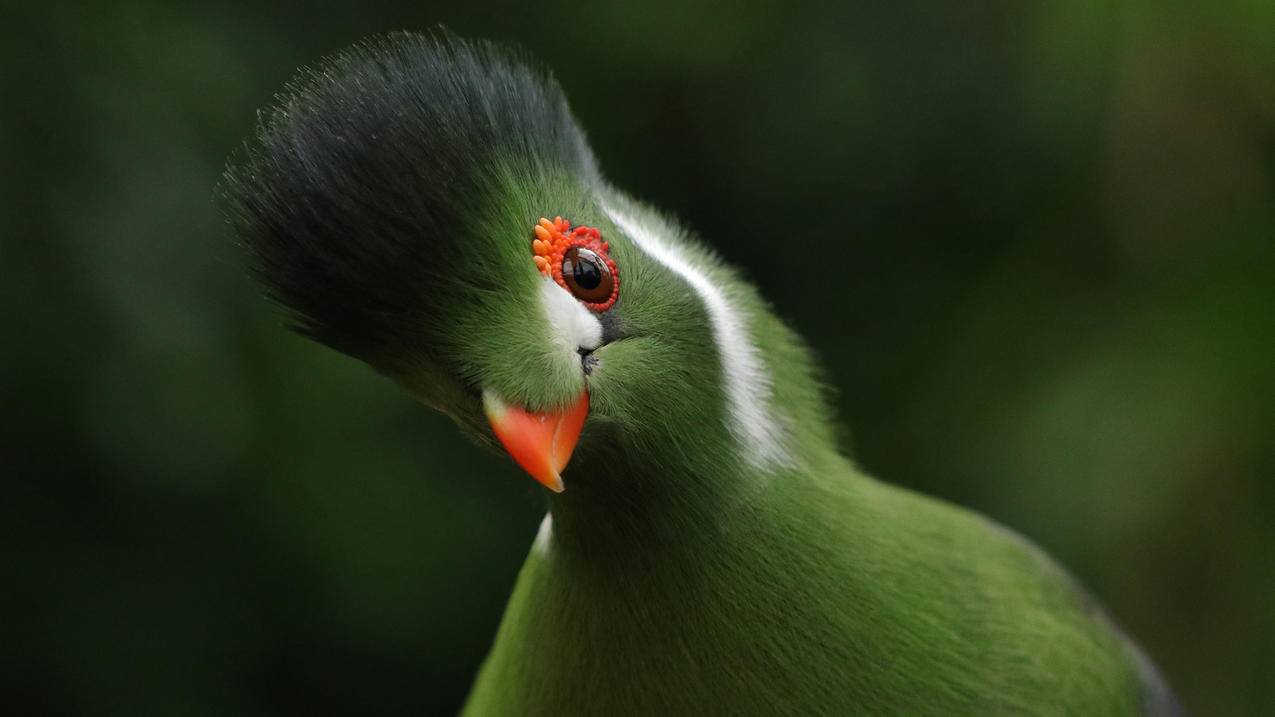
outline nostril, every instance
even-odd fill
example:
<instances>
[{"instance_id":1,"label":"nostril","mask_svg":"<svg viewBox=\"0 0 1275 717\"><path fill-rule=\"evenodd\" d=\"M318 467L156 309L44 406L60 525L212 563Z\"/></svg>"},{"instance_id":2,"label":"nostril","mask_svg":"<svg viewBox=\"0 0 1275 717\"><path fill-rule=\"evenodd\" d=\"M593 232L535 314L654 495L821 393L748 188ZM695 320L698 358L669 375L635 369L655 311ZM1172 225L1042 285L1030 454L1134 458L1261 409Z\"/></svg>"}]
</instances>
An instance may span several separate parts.
<instances>
[{"instance_id":1,"label":"nostril","mask_svg":"<svg viewBox=\"0 0 1275 717\"><path fill-rule=\"evenodd\" d=\"M579 347L577 350L581 358L582 369L586 375L590 374L597 363L597 359L592 350Z\"/></svg>"}]
</instances>

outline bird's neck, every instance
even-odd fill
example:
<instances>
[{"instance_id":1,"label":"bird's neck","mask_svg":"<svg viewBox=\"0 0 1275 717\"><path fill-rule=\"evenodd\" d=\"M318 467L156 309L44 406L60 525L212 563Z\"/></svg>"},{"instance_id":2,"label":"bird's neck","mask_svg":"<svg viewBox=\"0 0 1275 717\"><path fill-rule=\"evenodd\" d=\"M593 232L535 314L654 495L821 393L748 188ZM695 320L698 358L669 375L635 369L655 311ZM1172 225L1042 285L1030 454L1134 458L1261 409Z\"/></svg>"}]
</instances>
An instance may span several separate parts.
<instances>
[{"instance_id":1,"label":"bird's neck","mask_svg":"<svg viewBox=\"0 0 1275 717\"><path fill-rule=\"evenodd\" d=\"M818 476L853 474L849 461L837 452L825 408L802 349L795 341L781 346L787 365L770 375L775 415L786 427L783 462L757 463L741 448L738 436L729 430L729 417L723 414L715 426L699 425L679 431L695 439L662 452L632 446L615 452L601 448L623 443L623 439L583 441L567 477L565 492L552 496L550 506L554 552L600 563L620 559L635 552L664 554L681 553L699 547L723 548L723 541L747 539L740 529L786 531L777 521L800 520L801 502L790 499ZM770 344L765 357L772 368L781 362L769 353L781 344ZM782 503L786 508L778 513L772 507Z\"/></svg>"},{"instance_id":2,"label":"bird's neck","mask_svg":"<svg viewBox=\"0 0 1275 717\"><path fill-rule=\"evenodd\" d=\"M747 509L747 500L765 492L761 476L739 475L729 478L690 471L664 471L660 475L636 474L642 467L634 466L612 471L603 478L596 476L578 476L564 493L553 496L550 507L555 552L567 553L586 560L612 560L635 550L658 552L700 542L704 535L713 533L739 512Z\"/></svg>"},{"instance_id":3,"label":"bird's neck","mask_svg":"<svg viewBox=\"0 0 1275 717\"><path fill-rule=\"evenodd\" d=\"M551 553L565 568L603 580L627 580L637 573L655 578L721 560L722 556L752 554L758 545L782 545L820 521L821 501L830 481L843 482L859 479L848 460L830 450L806 457L799 466L777 472L764 472L746 469L731 476L709 476L687 473L659 476L681 484L680 492L618 491L601 481L591 483L578 477L564 493L552 497L549 516L537 540L537 549Z\"/></svg>"}]
</instances>

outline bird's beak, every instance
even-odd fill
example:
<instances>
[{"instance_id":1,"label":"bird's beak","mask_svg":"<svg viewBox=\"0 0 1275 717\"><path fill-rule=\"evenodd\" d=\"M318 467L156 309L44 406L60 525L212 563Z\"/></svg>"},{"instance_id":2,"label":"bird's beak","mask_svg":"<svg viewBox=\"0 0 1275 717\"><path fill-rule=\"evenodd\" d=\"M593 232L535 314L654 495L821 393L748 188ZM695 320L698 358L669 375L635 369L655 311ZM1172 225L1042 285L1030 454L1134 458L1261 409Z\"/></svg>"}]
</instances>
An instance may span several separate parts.
<instances>
[{"instance_id":1,"label":"bird's beak","mask_svg":"<svg viewBox=\"0 0 1275 717\"><path fill-rule=\"evenodd\" d=\"M574 403L563 411L555 413L537 413L504 403L490 391L483 391L484 410L495 434L512 458L534 478L554 492L562 492L564 487L560 473L569 461L589 412L589 397L587 391L581 393Z\"/></svg>"}]
</instances>

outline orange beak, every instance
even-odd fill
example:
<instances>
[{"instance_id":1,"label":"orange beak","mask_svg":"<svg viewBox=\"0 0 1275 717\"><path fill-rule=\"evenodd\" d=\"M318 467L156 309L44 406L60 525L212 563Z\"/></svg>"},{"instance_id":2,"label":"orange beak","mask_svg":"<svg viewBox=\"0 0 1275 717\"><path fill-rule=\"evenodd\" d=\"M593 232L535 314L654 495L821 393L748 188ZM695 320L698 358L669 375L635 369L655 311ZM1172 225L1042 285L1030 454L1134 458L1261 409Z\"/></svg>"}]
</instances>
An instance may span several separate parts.
<instances>
[{"instance_id":1,"label":"orange beak","mask_svg":"<svg viewBox=\"0 0 1275 717\"><path fill-rule=\"evenodd\" d=\"M564 488L560 473L569 461L589 412L589 399L587 391L581 393L574 403L562 412L552 413L537 413L506 404L489 391L483 391L484 410L495 434L514 460L534 478L554 492L562 492Z\"/></svg>"}]
</instances>

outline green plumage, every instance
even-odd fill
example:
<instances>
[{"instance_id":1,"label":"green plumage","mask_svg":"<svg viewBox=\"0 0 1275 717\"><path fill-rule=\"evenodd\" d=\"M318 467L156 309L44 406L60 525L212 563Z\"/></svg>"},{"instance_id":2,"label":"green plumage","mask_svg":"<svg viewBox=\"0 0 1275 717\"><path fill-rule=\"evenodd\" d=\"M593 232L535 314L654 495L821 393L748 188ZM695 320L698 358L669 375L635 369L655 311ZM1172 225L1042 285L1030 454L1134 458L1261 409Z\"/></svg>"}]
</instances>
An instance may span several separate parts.
<instances>
[{"instance_id":1,"label":"green plumage","mask_svg":"<svg viewBox=\"0 0 1275 717\"><path fill-rule=\"evenodd\" d=\"M598 411L566 476L568 491L551 497L551 536L527 557L494 647L467 706L466 714L741 714L990 715L994 714L1141 715L1146 693L1137 655L1050 559L1022 539L975 514L872 480L835 451L807 353L742 283L734 283L773 381L776 408L791 419L796 467L767 474L744 466L724 422L715 357L701 349L673 365L645 365L649 346L624 342L600 350L600 365L618 364L597 372L590 385ZM708 320L688 297L655 331L689 337L709 335ZM634 420L634 383L666 400ZM716 281L739 282L729 271L715 266Z\"/></svg>"},{"instance_id":2,"label":"green plumage","mask_svg":"<svg viewBox=\"0 0 1275 717\"><path fill-rule=\"evenodd\" d=\"M498 635L465 709L468 715L684 714L1055 715L1178 714L1176 705L1148 662L1048 558L1022 539L975 514L874 481L838 453L814 363L803 346L746 283L673 223L603 182L555 84L493 47L401 35L342 55L296 86L226 181L230 213L271 293L294 312L303 331L375 365L486 445L496 445L480 409L483 390L535 411L562 407L587 386L591 413L541 534L523 567ZM620 271L621 290L588 373L573 352L557 350L538 294L544 281L530 260L530 229L539 217L560 215L600 230ZM761 455L739 397L754 401L782 452L778 458ZM523 108L551 115L550 119L506 116Z\"/></svg>"}]
</instances>

